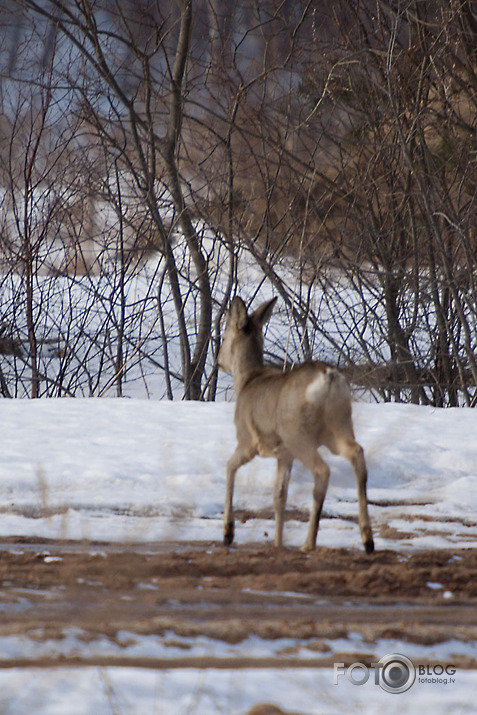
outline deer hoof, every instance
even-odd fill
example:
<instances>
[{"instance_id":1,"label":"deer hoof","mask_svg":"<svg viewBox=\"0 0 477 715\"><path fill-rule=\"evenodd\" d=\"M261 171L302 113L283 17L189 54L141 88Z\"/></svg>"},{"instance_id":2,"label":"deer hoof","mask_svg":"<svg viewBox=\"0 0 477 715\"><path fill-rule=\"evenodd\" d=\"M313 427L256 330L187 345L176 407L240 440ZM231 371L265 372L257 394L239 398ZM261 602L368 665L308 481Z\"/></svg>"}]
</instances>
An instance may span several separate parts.
<instances>
[{"instance_id":1,"label":"deer hoof","mask_svg":"<svg viewBox=\"0 0 477 715\"><path fill-rule=\"evenodd\" d=\"M365 553L370 554L374 552L374 542L372 538L371 539L367 539L364 544Z\"/></svg>"},{"instance_id":2,"label":"deer hoof","mask_svg":"<svg viewBox=\"0 0 477 715\"><path fill-rule=\"evenodd\" d=\"M235 523L231 522L226 525L226 527L224 531L224 537L223 542L225 546L229 546L233 543L234 537L234 524Z\"/></svg>"}]
</instances>

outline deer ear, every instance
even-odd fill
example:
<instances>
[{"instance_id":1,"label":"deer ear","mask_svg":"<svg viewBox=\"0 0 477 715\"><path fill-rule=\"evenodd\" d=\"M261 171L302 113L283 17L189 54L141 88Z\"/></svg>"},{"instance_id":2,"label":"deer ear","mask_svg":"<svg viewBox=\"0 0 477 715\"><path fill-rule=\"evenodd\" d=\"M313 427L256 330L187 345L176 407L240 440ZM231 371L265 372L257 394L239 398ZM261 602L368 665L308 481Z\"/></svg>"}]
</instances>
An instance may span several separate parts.
<instances>
[{"instance_id":1,"label":"deer ear","mask_svg":"<svg viewBox=\"0 0 477 715\"><path fill-rule=\"evenodd\" d=\"M229 320L236 323L236 327L240 330L244 328L247 323L248 319L248 315L246 306L243 300L239 296L235 296L232 300L229 310Z\"/></svg>"},{"instance_id":2,"label":"deer ear","mask_svg":"<svg viewBox=\"0 0 477 715\"><path fill-rule=\"evenodd\" d=\"M267 323L271 316L274 307L277 300L277 295L273 299L263 304L257 308L251 316L252 319L261 327Z\"/></svg>"}]
</instances>

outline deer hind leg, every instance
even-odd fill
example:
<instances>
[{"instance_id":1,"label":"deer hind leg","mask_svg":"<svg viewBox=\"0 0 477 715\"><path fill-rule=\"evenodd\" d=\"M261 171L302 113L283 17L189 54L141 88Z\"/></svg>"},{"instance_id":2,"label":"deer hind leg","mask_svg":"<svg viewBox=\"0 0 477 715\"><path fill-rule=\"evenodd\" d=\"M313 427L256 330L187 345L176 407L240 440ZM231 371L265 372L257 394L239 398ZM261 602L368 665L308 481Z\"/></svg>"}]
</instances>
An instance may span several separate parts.
<instances>
[{"instance_id":1,"label":"deer hind leg","mask_svg":"<svg viewBox=\"0 0 477 715\"><path fill-rule=\"evenodd\" d=\"M228 546L232 544L234 539L234 525L233 502L233 497L236 472L240 467L253 459L256 455L256 451L246 451L239 445L232 456L227 463L226 486L226 491L224 511L224 545Z\"/></svg>"},{"instance_id":2,"label":"deer hind leg","mask_svg":"<svg viewBox=\"0 0 477 715\"><path fill-rule=\"evenodd\" d=\"M276 547L280 548L282 545L285 508L287 499L288 487L293 459L286 457L277 458L277 473L274 498L275 520L275 537L274 542Z\"/></svg>"},{"instance_id":3,"label":"deer hind leg","mask_svg":"<svg viewBox=\"0 0 477 715\"><path fill-rule=\"evenodd\" d=\"M299 460L311 471L314 480L313 493L313 501L307 535L304 545L301 547L301 551L306 552L315 550L320 518L324 500L327 492L330 473L329 467L316 450L315 452L307 458Z\"/></svg>"},{"instance_id":4,"label":"deer hind leg","mask_svg":"<svg viewBox=\"0 0 477 715\"><path fill-rule=\"evenodd\" d=\"M336 452L347 459L352 465L356 475L359 507L359 524L362 542L366 553L371 554L374 550L374 541L368 512L367 499L367 468L363 448L353 439L342 443L338 444Z\"/></svg>"}]
</instances>

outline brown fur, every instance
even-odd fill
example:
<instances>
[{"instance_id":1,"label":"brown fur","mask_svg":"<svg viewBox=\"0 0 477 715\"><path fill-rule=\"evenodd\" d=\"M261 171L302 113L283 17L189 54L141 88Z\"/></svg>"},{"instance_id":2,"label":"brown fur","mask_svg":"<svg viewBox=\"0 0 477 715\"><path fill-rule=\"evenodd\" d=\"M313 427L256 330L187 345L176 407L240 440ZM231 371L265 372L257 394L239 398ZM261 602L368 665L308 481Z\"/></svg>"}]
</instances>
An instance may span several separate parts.
<instances>
[{"instance_id":1,"label":"brown fur","mask_svg":"<svg viewBox=\"0 0 477 715\"><path fill-rule=\"evenodd\" d=\"M313 501L308 533L303 549L307 551L315 548L320 516L329 481L329 468L316 449L322 445L349 460L354 468L358 484L359 520L361 535L365 550L369 553L375 549L368 513L366 492L367 470L362 447L356 442L353 429L350 391L345 378L338 370L323 362L307 362L286 373L277 369L263 366L263 342L262 327L269 319L276 299L265 303L249 316L243 300L237 296L231 303L226 330L219 354L219 365L233 375L237 398L235 417L237 448L227 464L227 479L224 515L224 544L231 545L234 536L233 499L234 480L237 470L256 456L275 457L277 461L277 479L275 491L275 545L280 548L282 541L283 525L289 478L293 461L297 459L310 470L314 478Z\"/></svg>"}]
</instances>

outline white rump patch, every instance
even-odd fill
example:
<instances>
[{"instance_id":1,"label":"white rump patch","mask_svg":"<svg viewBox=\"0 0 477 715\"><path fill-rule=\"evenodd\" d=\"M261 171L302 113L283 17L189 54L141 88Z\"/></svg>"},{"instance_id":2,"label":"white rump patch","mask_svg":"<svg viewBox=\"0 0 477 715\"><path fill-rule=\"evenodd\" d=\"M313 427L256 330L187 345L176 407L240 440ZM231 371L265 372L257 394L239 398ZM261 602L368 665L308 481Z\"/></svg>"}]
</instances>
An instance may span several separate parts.
<instances>
[{"instance_id":1,"label":"white rump patch","mask_svg":"<svg viewBox=\"0 0 477 715\"><path fill-rule=\"evenodd\" d=\"M324 401L328 394L332 376L332 371L325 368L323 372L318 373L311 383L306 387L305 395L307 402L314 404L318 404Z\"/></svg>"}]
</instances>

